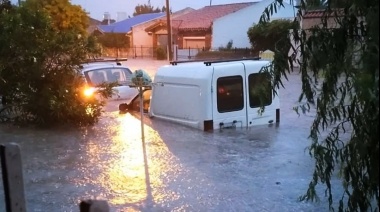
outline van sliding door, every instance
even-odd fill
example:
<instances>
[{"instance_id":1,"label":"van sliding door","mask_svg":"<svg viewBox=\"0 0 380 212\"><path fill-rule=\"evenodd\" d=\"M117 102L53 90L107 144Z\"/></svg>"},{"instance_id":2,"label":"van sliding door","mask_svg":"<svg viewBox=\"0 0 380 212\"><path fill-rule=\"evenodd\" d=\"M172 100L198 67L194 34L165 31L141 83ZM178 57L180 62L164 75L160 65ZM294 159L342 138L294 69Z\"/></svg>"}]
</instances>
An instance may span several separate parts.
<instances>
[{"instance_id":1,"label":"van sliding door","mask_svg":"<svg viewBox=\"0 0 380 212\"><path fill-rule=\"evenodd\" d=\"M222 128L235 127L243 127L247 126L246 99L245 97L246 93L245 89L246 85L245 74L244 67L242 63L237 63L233 64L214 65L214 69L212 85L212 92L213 104L212 108L213 112L213 119L214 129Z\"/></svg>"}]
</instances>

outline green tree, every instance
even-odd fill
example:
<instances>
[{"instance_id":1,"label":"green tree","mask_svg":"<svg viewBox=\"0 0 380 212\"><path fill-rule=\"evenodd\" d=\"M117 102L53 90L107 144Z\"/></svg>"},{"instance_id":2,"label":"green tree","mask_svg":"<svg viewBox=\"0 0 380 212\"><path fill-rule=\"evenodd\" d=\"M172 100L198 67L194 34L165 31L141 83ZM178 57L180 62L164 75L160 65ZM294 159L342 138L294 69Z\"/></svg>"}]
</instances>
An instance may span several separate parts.
<instances>
[{"instance_id":1,"label":"green tree","mask_svg":"<svg viewBox=\"0 0 380 212\"><path fill-rule=\"evenodd\" d=\"M295 43L293 47L300 55L299 70L302 89L299 101L308 103L295 107L296 111L310 112L311 106L316 109L315 118L311 126L310 135L311 144L309 148L309 154L316 160L312 178L307 191L300 199L305 200L318 200L316 189L317 184L324 184L331 211L336 208L340 211L379 211L379 58L379 7L378 0L348 0L341 4L336 1L327 0L325 4L325 13L320 19L320 24L310 28L298 30L294 28L293 38ZM294 70L292 65L294 60L285 53L275 50L274 62L264 70L270 72L274 78L274 87L281 87L282 79ZM261 20L265 22L275 11L275 7L282 4L282 0L276 0L265 9ZM339 185L332 185L332 176L337 176L341 179L344 192L340 194L334 194L333 188ZM305 1L301 0L300 15L305 9ZM336 195L338 195L339 201L334 203ZM332 27L331 23L336 23L337 27ZM338 5L342 7L335 8Z\"/></svg>"},{"instance_id":2,"label":"green tree","mask_svg":"<svg viewBox=\"0 0 380 212\"><path fill-rule=\"evenodd\" d=\"M274 20L270 22L265 22L259 23L249 28L248 32L247 32L250 42L252 46L253 52L258 53L256 52L268 50L275 51L275 49L281 50L283 52L289 52L291 45L288 39L289 30L295 28L300 25L297 21L283 20Z\"/></svg>"},{"instance_id":3,"label":"green tree","mask_svg":"<svg viewBox=\"0 0 380 212\"><path fill-rule=\"evenodd\" d=\"M135 8L135 10L133 14L133 16L136 16L141 14L154 13L165 12L166 10L165 6L164 8L163 6L162 9L157 8L159 7L154 8L150 3L150 0L148 0L148 4L141 4L143 5L138 4Z\"/></svg>"},{"instance_id":4,"label":"green tree","mask_svg":"<svg viewBox=\"0 0 380 212\"><path fill-rule=\"evenodd\" d=\"M86 99L82 97L84 80L81 75L79 65L91 55L96 55L100 52L94 38L78 35L77 31L68 29L63 31L58 30L52 25L51 19L43 12L22 6L0 11L0 56L0 89L3 95L8 98L8 102L20 109L22 115L18 121L25 123L34 123L49 126L67 124L92 124L96 122L101 114L103 102L93 99Z\"/></svg>"},{"instance_id":5,"label":"green tree","mask_svg":"<svg viewBox=\"0 0 380 212\"><path fill-rule=\"evenodd\" d=\"M87 14L80 6L71 4L70 0L27 0L21 4L33 10L40 10L41 8L47 13L51 20L55 29L60 30L75 30L82 34L85 34L87 29L89 25L89 18Z\"/></svg>"},{"instance_id":6,"label":"green tree","mask_svg":"<svg viewBox=\"0 0 380 212\"><path fill-rule=\"evenodd\" d=\"M11 4L10 0L0 0L0 11L4 11L8 10L12 8L12 4Z\"/></svg>"}]
</instances>

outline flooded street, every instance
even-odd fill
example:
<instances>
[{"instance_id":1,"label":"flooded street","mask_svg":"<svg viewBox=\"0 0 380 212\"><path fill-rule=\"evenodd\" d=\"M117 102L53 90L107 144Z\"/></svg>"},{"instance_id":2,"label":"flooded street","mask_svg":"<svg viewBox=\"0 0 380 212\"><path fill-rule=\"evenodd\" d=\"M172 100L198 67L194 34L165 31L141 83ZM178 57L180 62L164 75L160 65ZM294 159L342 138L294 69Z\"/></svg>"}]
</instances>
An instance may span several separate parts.
<instances>
[{"instance_id":1,"label":"flooded street","mask_svg":"<svg viewBox=\"0 0 380 212\"><path fill-rule=\"evenodd\" d=\"M296 199L305 193L312 176L314 163L307 150L310 142L307 138L313 117L309 115L298 116L291 108L296 105L301 86L298 74L292 74L285 83L286 89L280 89L281 120L278 125L219 130L209 133L144 116L145 144L141 141L140 120L139 112L120 115L117 110L119 102L110 102L106 108L106 112L97 125L76 131L63 129L51 130L26 129L9 126L0 126L0 143L14 142L20 145L22 153L27 211L79 211L78 202L87 199L106 199L112 211L232 211L284 212L289 211L328 211L328 203L324 197L323 188L319 191L321 203L300 202ZM156 61L131 59L126 63L133 70L142 68L153 77L154 73L158 66L169 63L165 61ZM3 188L0 184L0 211L5 211ZM339 181L332 181L338 185Z\"/></svg>"}]
</instances>

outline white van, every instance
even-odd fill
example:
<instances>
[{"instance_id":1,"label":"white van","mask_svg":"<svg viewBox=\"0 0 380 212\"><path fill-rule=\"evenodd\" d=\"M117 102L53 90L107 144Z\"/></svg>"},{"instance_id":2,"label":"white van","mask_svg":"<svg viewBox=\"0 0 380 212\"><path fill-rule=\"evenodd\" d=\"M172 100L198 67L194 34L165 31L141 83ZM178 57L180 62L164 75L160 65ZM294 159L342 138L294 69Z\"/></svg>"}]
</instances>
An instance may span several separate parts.
<instances>
[{"instance_id":1,"label":"white van","mask_svg":"<svg viewBox=\"0 0 380 212\"><path fill-rule=\"evenodd\" d=\"M171 62L171 65L166 65L159 68L156 73L153 81L150 95L144 95L145 100L150 97L150 104L148 110L149 116L167 120L207 131L217 129L231 127L250 127L256 125L272 124L279 121L280 117L280 106L278 94L274 95L271 88L271 79L268 73L259 73L263 66L268 66L271 62L262 60L246 59L242 60L215 61L209 62ZM264 110L261 114L259 110L261 105L265 106ZM265 93L261 99L257 93ZM137 104L132 108L139 108Z\"/></svg>"}]
</instances>

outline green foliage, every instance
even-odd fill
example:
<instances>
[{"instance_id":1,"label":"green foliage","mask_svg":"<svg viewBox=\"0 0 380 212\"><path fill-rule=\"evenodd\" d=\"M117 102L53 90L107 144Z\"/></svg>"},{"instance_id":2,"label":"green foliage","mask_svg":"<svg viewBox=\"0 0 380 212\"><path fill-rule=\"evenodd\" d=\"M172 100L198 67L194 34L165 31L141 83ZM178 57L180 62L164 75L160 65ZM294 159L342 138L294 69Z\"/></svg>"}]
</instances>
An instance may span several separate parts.
<instances>
[{"instance_id":1,"label":"green foliage","mask_svg":"<svg viewBox=\"0 0 380 212\"><path fill-rule=\"evenodd\" d=\"M10 1L8 0L0 0L0 11L4 11L8 10L12 8L12 5Z\"/></svg>"},{"instance_id":2,"label":"green foliage","mask_svg":"<svg viewBox=\"0 0 380 212\"><path fill-rule=\"evenodd\" d=\"M298 101L307 103L295 108L296 112L300 109L307 113L312 106L316 109L315 118L311 126L310 135L311 145L308 152L315 160L314 172L306 194L300 197L300 200L319 200L316 190L318 184L325 184L325 193L328 199L331 210L337 209L341 211L379 211L379 59L379 7L378 0L326 0L325 5L326 11L322 17L316 20L321 23L309 29L294 30L292 35L295 45L291 47L299 54L301 59L297 61L300 65L299 73L302 84L302 90ZM268 70L274 77L274 83L275 87L283 86L282 81L293 69L294 59L282 52L275 49L275 57L272 65ZM261 21L265 23L274 12L274 7L283 1L277 0L265 9ZM332 185L331 178L336 176L340 177L344 192L336 195L333 190L337 185ZM305 1L301 0L301 10L306 9ZM338 27L331 27L330 23L337 23ZM336 196L340 199L336 202ZM340 5L338 9L333 8Z\"/></svg>"},{"instance_id":3,"label":"green foliage","mask_svg":"<svg viewBox=\"0 0 380 212\"><path fill-rule=\"evenodd\" d=\"M94 124L100 115L103 103L93 99L86 99L82 97L84 82L79 70L79 65L90 56L96 56L99 52L94 38L78 35L76 30L70 30L58 31L52 24L49 17L43 12L33 10L27 7L15 7L9 10L0 11L0 64L0 91L8 98L8 102L20 108L23 113L19 121L27 123L34 123L48 126L64 124Z\"/></svg>"},{"instance_id":4,"label":"green foliage","mask_svg":"<svg viewBox=\"0 0 380 212\"><path fill-rule=\"evenodd\" d=\"M99 43L103 45L102 46L109 48L126 48L130 47L130 41L128 37L123 33L107 33L97 36Z\"/></svg>"},{"instance_id":5,"label":"green foliage","mask_svg":"<svg viewBox=\"0 0 380 212\"><path fill-rule=\"evenodd\" d=\"M163 6L162 9L158 8L159 7L154 8L150 3L150 1L148 1L148 4L141 4L143 5L138 4L135 8L135 10L133 14L133 16L136 16L141 14L154 13L165 12L167 7Z\"/></svg>"},{"instance_id":6,"label":"green foliage","mask_svg":"<svg viewBox=\"0 0 380 212\"><path fill-rule=\"evenodd\" d=\"M254 52L269 50L273 51L278 50L284 52L288 52L291 46L289 38L289 30L296 28L300 24L296 21L284 20L274 20L270 22L262 22L250 27L247 33Z\"/></svg>"},{"instance_id":7,"label":"green foliage","mask_svg":"<svg viewBox=\"0 0 380 212\"><path fill-rule=\"evenodd\" d=\"M167 59L167 55L165 50L163 49L165 48L159 47L156 49L156 55L158 60L163 60Z\"/></svg>"}]
</instances>

